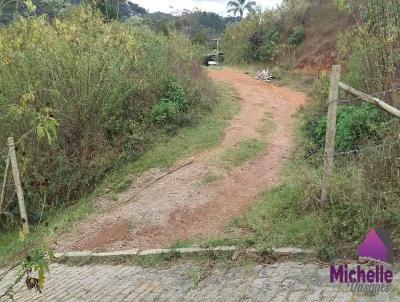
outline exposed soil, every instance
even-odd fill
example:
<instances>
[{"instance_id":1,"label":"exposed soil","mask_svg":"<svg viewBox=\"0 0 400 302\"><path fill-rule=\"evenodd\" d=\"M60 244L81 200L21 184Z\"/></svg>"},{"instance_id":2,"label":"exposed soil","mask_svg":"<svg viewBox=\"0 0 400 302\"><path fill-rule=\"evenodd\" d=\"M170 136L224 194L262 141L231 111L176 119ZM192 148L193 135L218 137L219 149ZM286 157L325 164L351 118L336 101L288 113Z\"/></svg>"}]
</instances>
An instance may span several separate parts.
<instances>
[{"instance_id":1,"label":"exposed soil","mask_svg":"<svg viewBox=\"0 0 400 302\"><path fill-rule=\"evenodd\" d=\"M240 112L233 118L229 127L225 129L223 138L218 146L195 155L192 163L152 183L150 183L167 172L152 168L134 182L127 191L119 194L117 202L105 196L98 200L99 210L87 219L72 227L68 232L59 237L55 245L56 251L75 250L115 250L133 248L151 248L164 247L174 243L178 240L198 238L210 238L223 231L223 226L233 217L240 215L256 199L257 195L268 187L277 184L282 165L293 149L293 115L304 102L306 97L303 93L276 86L253 79L252 76L230 69L210 70L210 76L233 86L239 94L241 107ZM257 131L268 116L275 125L268 136L266 149L257 157L229 171L219 171L222 175L215 181L205 185L202 180L207 172L218 170L213 159L226 149L235 145L239 142L251 138L261 138L261 134ZM186 159L174 166L171 170L189 161ZM151 184L143 190L144 185ZM131 197L135 192L139 192Z\"/></svg>"},{"instance_id":2,"label":"exposed soil","mask_svg":"<svg viewBox=\"0 0 400 302\"><path fill-rule=\"evenodd\" d=\"M294 64L297 68L309 73L320 73L321 70L330 70L332 65L337 63L338 53L337 39L340 34L351 29L355 24L352 14L348 14L346 10L339 10L334 1L328 0L320 0L311 5L307 12L304 23L305 31L305 40L297 46L294 52L295 59ZM293 31L293 27L299 24L295 19L288 17L283 20L283 32L281 35L281 42L286 43L289 36ZM281 64L285 65L288 60L288 55L286 54L281 57Z\"/></svg>"}]
</instances>

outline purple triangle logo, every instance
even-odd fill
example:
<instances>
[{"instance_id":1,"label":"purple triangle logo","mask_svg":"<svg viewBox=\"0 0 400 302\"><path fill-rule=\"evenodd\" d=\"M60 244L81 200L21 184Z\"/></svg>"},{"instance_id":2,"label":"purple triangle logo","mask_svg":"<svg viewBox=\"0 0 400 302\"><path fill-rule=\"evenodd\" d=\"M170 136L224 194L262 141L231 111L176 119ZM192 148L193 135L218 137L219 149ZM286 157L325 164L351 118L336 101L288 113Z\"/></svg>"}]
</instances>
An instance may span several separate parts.
<instances>
[{"instance_id":1,"label":"purple triangle logo","mask_svg":"<svg viewBox=\"0 0 400 302\"><path fill-rule=\"evenodd\" d=\"M368 233L363 241L360 245L358 251L360 257L378 261L393 264L393 240L392 242L390 231L382 229L371 229Z\"/></svg>"}]
</instances>

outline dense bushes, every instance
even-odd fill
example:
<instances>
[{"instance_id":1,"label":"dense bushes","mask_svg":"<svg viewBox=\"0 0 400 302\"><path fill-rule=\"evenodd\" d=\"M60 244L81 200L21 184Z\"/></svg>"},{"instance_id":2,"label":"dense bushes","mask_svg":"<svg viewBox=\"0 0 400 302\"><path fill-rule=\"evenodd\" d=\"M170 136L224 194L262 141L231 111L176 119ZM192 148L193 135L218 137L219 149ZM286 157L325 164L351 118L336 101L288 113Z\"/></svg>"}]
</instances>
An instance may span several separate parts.
<instances>
[{"instance_id":1,"label":"dense bushes","mask_svg":"<svg viewBox=\"0 0 400 302\"><path fill-rule=\"evenodd\" d=\"M156 123L166 125L170 128L167 129L173 129L178 126L182 126L182 122L184 115L189 109L190 105L186 97L185 92L182 86L177 82L173 80L170 80L167 86L167 89L163 97L156 103L152 109L152 115L153 119Z\"/></svg>"},{"instance_id":2,"label":"dense bushes","mask_svg":"<svg viewBox=\"0 0 400 302\"><path fill-rule=\"evenodd\" d=\"M311 7L316 5L325 0L284 0L282 4L279 8L281 16L280 22L283 30L286 28L290 29L294 26L292 25L301 23L302 25L306 21L309 16L309 12Z\"/></svg>"},{"instance_id":3,"label":"dense bushes","mask_svg":"<svg viewBox=\"0 0 400 302\"><path fill-rule=\"evenodd\" d=\"M316 0L318 1L311 0L283 0L281 6L277 8L279 17L277 22L279 30L282 34L285 40L293 33L295 28L300 24L306 24L306 22L309 22L310 14L311 9L319 6L323 5L322 2L327 2L332 0Z\"/></svg>"},{"instance_id":4,"label":"dense bushes","mask_svg":"<svg viewBox=\"0 0 400 302\"><path fill-rule=\"evenodd\" d=\"M301 43L305 38L305 30L304 25L298 25L293 28L293 30L288 39L288 43L291 45L295 46Z\"/></svg>"},{"instance_id":5,"label":"dense bushes","mask_svg":"<svg viewBox=\"0 0 400 302\"><path fill-rule=\"evenodd\" d=\"M257 28L251 35L249 39L250 45L250 56L253 62L267 61L273 59L277 53L277 49L276 42L278 37L278 33L275 28L269 28L266 27L262 28Z\"/></svg>"},{"instance_id":6,"label":"dense bushes","mask_svg":"<svg viewBox=\"0 0 400 302\"><path fill-rule=\"evenodd\" d=\"M398 0L364 0L362 5L353 0L343 0L338 2L340 8L344 9L353 14L354 18L357 22L354 30L342 35L339 40L341 59L348 68L348 74L347 81L361 89L370 93L391 90L382 95L387 101L395 105L400 105L400 93L396 89L400 84L400 17L400 6Z\"/></svg>"},{"instance_id":7,"label":"dense bushes","mask_svg":"<svg viewBox=\"0 0 400 302\"><path fill-rule=\"evenodd\" d=\"M400 181L398 161L400 150L400 143L398 135L399 121L381 110L360 100L356 100L346 105L338 105L335 149L337 152L352 151L335 155L335 170L329 204L322 210L320 204L322 156L326 123L326 101L328 97L329 77L324 73L316 83L312 97L312 101L305 110L305 128L308 141L312 141L307 153L313 160L309 161L308 173L302 178L303 186L307 196L298 202L305 214L316 213L322 218L328 229L326 245L334 247L345 245L354 252L354 246L360 242L370 228L382 227L392 229L396 240L400 237L398 206ZM343 81L363 91L374 93L378 92L378 97L398 107L399 93L396 88L399 82L398 68L400 61L395 54L400 51L399 39L388 38L388 33L392 37L396 36L392 26L399 22L392 13L398 8L393 6L395 1L373 1L365 0L366 6L359 7L352 1L341 1L341 3L347 3L360 22L352 31L342 35L339 40L339 49L343 73L341 77ZM349 99L343 92L339 99Z\"/></svg>"},{"instance_id":8,"label":"dense bushes","mask_svg":"<svg viewBox=\"0 0 400 302\"><path fill-rule=\"evenodd\" d=\"M241 21L228 26L222 37L221 49L224 53L227 64L242 64L262 62L270 62L276 59L279 51L285 48L286 39L290 47L300 44L305 38L305 29L302 24L295 26L291 25L291 33L284 37L280 37L281 34L286 34L286 30L281 21L289 19L288 14L299 8L302 12L304 5L304 12L298 14L305 14L309 7L308 0L303 0L298 3L296 1L288 3L285 2L279 9L271 10L267 10L263 12L254 11ZM305 21L297 17L290 23L298 24Z\"/></svg>"},{"instance_id":9,"label":"dense bushes","mask_svg":"<svg viewBox=\"0 0 400 302\"><path fill-rule=\"evenodd\" d=\"M352 150L356 150L363 144L367 143L380 142L382 138L380 132L383 128L384 124L384 115L379 109L367 103L361 103L363 104L350 106L342 105L338 106L337 113L336 140L335 147L338 152L343 152ZM327 116L323 115L322 117L311 118L307 119L305 129L309 136L311 141L317 149L322 149L325 143L325 139Z\"/></svg>"},{"instance_id":10,"label":"dense bushes","mask_svg":"<svg viewBox=\"0 0 400 302\"><path fill-rule=\"evenodd\" d=\"M328 203L321 203L321 194L327 114L327 104L330 81L329 73L323 72L316 82L309 101L302 110L301 119L304 132L303 145L297 149L293 160L289 163L286 177L280 186L267 192L260 202L255 204L246 216L233 222L243 230L231 232L243 237L239 243L256 244L262 247L273 245L315 246L323 257L328 258L341 253L347 257L356 253L357 247L371 228L381 228L392 229L395 242L400 240L400 215L398 209L400 194L400 157L399 120L372 105L341 91L339 99L348 101L338 103L336 136L332 184ZM398 108L400 107L400 71L399 0L343 0L337 2L353 16L356 24L339 38L338 60L342 67L341 80L358 89L374 95ZM305 38L304 27L295 24L306 24L311 33L310 38L316 41L317 31L333 33L332 29L340 22L349 22L348 14L341 15L339 20L322 22L322 28L312 28L317 23L307 17L316 13L323 20L322 12L331 11L332 2L327 0L286 0L278 10L277 26L283 42L287 40L291 46L280 46L291 50ZM224 37L224 48L228 62L239 63L253 62L257 52L251 45L260 45L259 32L263 27L255 27L261 19L246 18L239 23L230 27Z\"/></svg>"},{"instance_id":11,"label":"dense bushes","mask_svg":"<svg viewBox=\"0 0 400 302\"><path fill-rule=\"evenodd\" d=\"M46 207L66 204L87 192L103 177L106 172L114 167L116 159L122 156L135 158L147 147L153 134L160 129L179 126L183 113L189 121L197 110L208 107L213 97L213 90L197 61L198 55L188 40L175 33L170 33L169 37L158 36L145 27L114 22L106 23L98 12L79 7L70 11L65 19L54 19L50 24L45 17L23 19L7 27L0 28L0 142L4 147L8 136L20 137L31 129L35 129L17 146L30 217L34 221L42 206ZM0 162L0 174L4 169L3 162ZM47 136L52 139L52 145L48 142Z\"/></svg>"},{"instance_id":12,"label":"dense bushes","mask_svg":"<svg viewBox=\"0 0 400 302\"><path fill-rule=\"evenodd\" d=\"M343 34L339 39L339 52L343 72L341 76L343 81L358 89L373 94L378 92L378 96L387 102L396 105L400 104L398 100L399 92L397 88L400 83L398 69L400 65L400 57L396 55L400 50L399 39L394 38L399 34L392 30L400 25L395 13L398 8L395 1L375 1L365 0L365 6L359 7L354 0L338 1L340 8L345 9L354 14L354 19L359 21L353 30ZM361 145L383 141L387 135L390 135L390 129L384 124L391 119L381 111L367 104L356 104L349 106L339 106L338 111L337 138L337 150L344 151L357 148ZM329 79L324 73L316 84L313 94L314 101L309 107L306 128L311 140L321 147L326 123L326 114L325 101L328 97Z\"/></svg>"},{"instance_id":13,"label":"dense bushes","mask_svg":"<svg viewBox=\"0 0 400 302\"><path fill-rule=\"evenodd\" d=\"M222 38L221 48L224 53L225 61L231 64L237 64L250 63L262 61L270 61L274 59L277 54L277 43L279 36L275 23L276 17L275 12L271 11L267 11L263 13L253 13L240 21L229 26L225 32Z\"/></svg>"}]
</instances>

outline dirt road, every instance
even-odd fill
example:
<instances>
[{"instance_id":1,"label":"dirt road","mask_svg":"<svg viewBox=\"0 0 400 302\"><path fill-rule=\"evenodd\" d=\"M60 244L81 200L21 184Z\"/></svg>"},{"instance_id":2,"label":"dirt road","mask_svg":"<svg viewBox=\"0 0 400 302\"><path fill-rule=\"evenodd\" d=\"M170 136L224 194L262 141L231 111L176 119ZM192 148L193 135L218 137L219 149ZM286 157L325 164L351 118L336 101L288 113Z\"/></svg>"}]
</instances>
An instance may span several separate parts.
<instances>
[{"instance_id":1,"label":"dirt road","mask_svg":"<svg viewBox=\"0 0 400 302\"><path fill-rule=\"evenodd\" d=\"M198 238L210 238L221 232L224 225L233 217L240 215L250 203L256 199L257 195L268 187L277 184L282 165L293 149L293 115L305 101L305 94L255 80L249 75L231 69L211 70L210 76L233 86L239 95L241 108L240 112L233 118L229 127L225 129L222 140L216 148L198 154L193 157L193 163L184 167L152 184L126 203L129 196L165 172L157 169L149 170L127 190L118 196L118 201L112 201L105 197L99 199L99 210L84 221L73 227L67 234L63 234L55 244L56 251L75 250L116 250L132 248L148 248L165 247L179 240ZM259 129L264 124L266 117L272 126L267 137L267 147L256 157L228 171L220 170L213 160L227 149L235 146L240 142L250 138L263 139ZM208 172L216 170L220 173L218 179L207 184L201 181Z\"/></svg>"}]
</instances>

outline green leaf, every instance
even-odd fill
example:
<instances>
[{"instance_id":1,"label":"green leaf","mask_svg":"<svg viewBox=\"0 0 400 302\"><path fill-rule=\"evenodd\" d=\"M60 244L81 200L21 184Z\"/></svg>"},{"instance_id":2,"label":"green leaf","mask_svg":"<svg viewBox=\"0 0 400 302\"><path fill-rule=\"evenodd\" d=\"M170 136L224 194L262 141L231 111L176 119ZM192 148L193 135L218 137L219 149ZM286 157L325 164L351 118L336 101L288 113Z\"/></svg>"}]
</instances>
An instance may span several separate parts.
<instances>
[{"instance_id":1,"label":"green leaf","mask_svg":"<svg viewBox=\"0 0 400 302\"><path fill-rule=\"evenodd\" d=\"M39 124L36 128L36 132L39 138L42 139L45 135L45 129L40 125Z\"/></svg>"},{"instance_id":2,"label":"green leaf","mask_svg":"<svg viewBox=\"0 0 400 302\"><path fill-rule=\"evenodd\" d=\"M24 1L23 1L25 5L28 10L29 13L34 13L36 9L36 7L31 0L26 0Z\"/></svg>"},{"instance_id":3,"label":"green leaf","mask_svg":"<svg viewBox=\"0 0 400 302\"><path fill-rule=\"evenodd\" d=\"M54 252L51 250L49 250L48 253L49 258L52 260L54 257Z\"/></svg>"},{"instance_id":4,"label":"green leaf","mask_svg":"<svg viewBox=\"0 0 400 302\"><path fill-rule=\"evenodd\" d=\"M45 282L45 278L44 274L40 274L39 272L39 288L43 288L44 282Z\"/></svg>"},{"instance_id":5,"label":"green leaf","mask_svg":"<svg viewBox=\"0 0 400 302\"><path fill-rule=\"evenodd\" d=\"M45 131L49 144L52 145L53 140L50 132L49 131Z\"/></svg>"}]
</instances>

